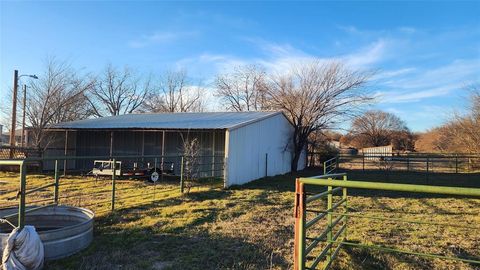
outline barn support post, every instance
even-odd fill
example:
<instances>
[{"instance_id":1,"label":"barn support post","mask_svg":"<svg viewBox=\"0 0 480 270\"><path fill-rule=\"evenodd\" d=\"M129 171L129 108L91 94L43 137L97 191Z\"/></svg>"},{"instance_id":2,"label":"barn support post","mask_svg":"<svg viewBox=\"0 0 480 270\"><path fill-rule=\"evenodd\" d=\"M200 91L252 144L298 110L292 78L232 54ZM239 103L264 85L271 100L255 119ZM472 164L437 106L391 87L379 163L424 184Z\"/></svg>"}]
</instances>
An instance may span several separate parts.
<instances>
[{"instance_id":1,"label":"barn support post","mask_svg":"<svg viewBox=\"0 0 480 270\"><path fill-rule=\"evenodd\" d=\"M163 172L164 168L164 164L165 148L165 132L163 129L162 134L162 141L161 148L162 146L161 155L161 167L160 165L161 171L161 179L163 183L164 178L164 174Z\"/></svg>"},{"instance_id":2,"label":"barn support post","mask_svg":"<svg viewBox=\"0 0 480 270\"><path fill-rule=\"evenodd\" d=\"M184 156L182 156L181 159L181 164L180 181L180 190L183 195L184 191Z\"/></svg>"},{"instance_id":3,"label":"barn support post","mask_svg":"<svg viewBox=\"0 0 480 270\"><path fill-rule=\"evenodd\" d=\"M142 151L141 149L142 162L144 162L145 148L145 131L142 131Z\"/></svg>"},{"instance_id":4,"label":"barn support post","mask_svg":"<svg viewBox=\"0 0 480 270\"><path fill-rule=\"evenodd\" d=\"M111 166L112 170L112 182L111 199L111 211L113 212L115 209L115 200L116 182L116 159L114 158L112 162L113 162Z\"/></svg>"},{"instance_id":5,"label":"barn support post","mask_svg":"<svg viewBox=\"0 0 480 270\"><path fill-rule=\"evenodd\" d=\"M211 169L212 171L211 176L214 177L215 177L215 150L216 152L215 147L215 131L213 131L212 134L212 164Z\"/></svg>"},{"instance_id":6,"label":"barn support post","mask_svg":"<svg viewBox=\"0 0 480 270\"><path fill-rule=\"evenodd\" d=\"M109 154L111 158L113 155L113 148L114 138L114 134L112 130L110 133L110 152Z\"/></svg>"},{"instance_id":7,"label":"barn support post","mask_svg":"<svg viewBox=\"0 0 480 270\"><path fill-rule=\"evenodd\" d=\"M65 133L65 137L64 154L65 158L64 161L63 172L64 170L63 174L64 176L66 175L67 167L67 160L66 158L68 154L68 130L66 130Z\"/></svg>"},{"instance_id":8,"label":"barn support post","mask_svg":"<svg viewBox=\"0 0 480 270\"><path fill-rule=\"evenodd\" d=\"M224 171L223 175L224 181L224 188L227 188L229 184L229 175L228 173L230 164L229 163L229 137L230 133L228 129L225 132L224 154Z\"/></svg>"}]
</instances>

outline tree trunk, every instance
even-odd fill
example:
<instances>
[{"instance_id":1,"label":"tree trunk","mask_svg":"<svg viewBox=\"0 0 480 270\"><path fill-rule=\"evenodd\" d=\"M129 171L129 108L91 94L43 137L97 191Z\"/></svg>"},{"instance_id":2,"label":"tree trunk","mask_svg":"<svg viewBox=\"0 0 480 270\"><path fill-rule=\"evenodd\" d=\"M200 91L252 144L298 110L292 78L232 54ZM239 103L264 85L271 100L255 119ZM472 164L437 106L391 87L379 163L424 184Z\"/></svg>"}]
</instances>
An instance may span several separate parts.
<instances>
[{"instance_id":1,"label":"tree trunk","mask_svg":"<svg viewBox=\"0 0 480 270\"><path fill-rule=\"evenodd\" d=\"M291 166L291 171L293 172L297 172L298 170L298 163L299 161L304 148L304 144L300 143L296 143L293 152L294 150Z\"/></svg>"},{"instance_id":2,"label":"tree trunk","mask_svg":"<svg viewBox=\"0 0 480 270\"><path fill-rule=\"evenodd\" d=\"M296 153L299 151L295 151L292 161L291 166L291 171L293 172L297 172L298 168L298 163L300 156L300 154Z\"/></svg>"},{"instance_id":3,"label":"tree trunk","mask_svg":"<svg viewBox=\"0 0 480 270\"><path fill-rule=\"evenodd\" d=\"M298 163L300 159L302 153L304 148L306 148L308 135L304 136L301 134L297 133L299 132L295 132L293 138L293 156L291 166L291 171L293 172L297 172L298 170Z\"/></svg>"}]
</instances>

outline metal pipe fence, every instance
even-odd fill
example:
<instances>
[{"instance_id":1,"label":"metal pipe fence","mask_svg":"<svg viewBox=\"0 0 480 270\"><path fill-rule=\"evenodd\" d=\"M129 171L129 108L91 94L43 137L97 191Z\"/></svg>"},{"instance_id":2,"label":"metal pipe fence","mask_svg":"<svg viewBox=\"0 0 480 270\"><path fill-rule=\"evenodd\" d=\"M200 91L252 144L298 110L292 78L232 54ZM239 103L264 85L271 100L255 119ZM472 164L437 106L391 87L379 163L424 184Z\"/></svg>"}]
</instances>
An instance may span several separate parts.
<instances>
[{"instance_id":1,"label":"metal pipe fence","mask_svg":"<svg viewBox=\"0 0 480 270\"><path fill-rule=\"evenodd\" d=\"M185 156L94 156L87 156L79 157L66 157L30 158L15 160L0 160L0 166L18 167L18 173L10 173L5 176L10 181L2 181L0 188L0 208L18 207L18 212L10 216L0 217L0 221L7 222L21 228L25 227L25 213L60 204L84 207L93 207L93 211L107 212L128 207L154 203L159 200L175 197L193 188L223 188L224 160L223 156L199 156L200 162L194 163L186 161L191 157ZM66 165L75 164L76 161L87 161L91 163L91 169L88 173L73 167L62 167ZM52 162L52 170L38 172L38 168L28 166L39 162ZM103 160L104 168L94 168L94 160ZM150 164L144 167L139 167L138 162L143 161ZM151 181L138 181L138 178L145 180ZM135 164L136 168L129 166Z\"/></svg>"},{"instance_id":2,"label":"metal pipe fence","mask_svg":"<svg viewBox=\"0 0 480 270\"><path fill-rule=\"evenodd\" d=\"M480 258L457 257L399 249L386 246L365 244L349 241L347 230L349 218L356 218L387 221L391 222L455 227L480 231L480 226L455 224L440 222L432 222L425 220L414 220L402 218L394 218L382 216L362 215L348 212L348 204L347 189L351 188L358 189L376 190L445 195L475 197L480 198L480 188L470 188L403 184L346 180L348 175L340 173L306 178L297 178L296 183L295 206L294 216L295 220L294 270L315 269L329 269L343 246L348 246L396 253L413 255L428 258L433 258L457 261L473 264L480 266ZM327 187L326 191L307 196L304 186L317 187ZM326 209L315 209L315 202L326 198ZM320 232L306 232L319 225L326 227ZM343 180L334 180L340 176ZM309 218L313 214L313 218Z\"/></svg>"},{"instance_id":3,"label":"metal pipe fence","mask_svg":"<svg viewBox=\"0 0 480 270\"><path fill-rule=\"evenodd\" d=\"M323 167L324 175L329 174L331 174L338 171L339 165L339 157L337 156L327 160L323 163Z\"/></svg>"},{"instance_id":4,"label":"metal pipe fence","mask_svg":"<svg viewBox=\"0 0 480 270\"><path fill-rule=\"evenodd\" d=\"M361 153L359 154L341 154L327 160L323 164L324 173L327 173L336 166L336 169L361 170L363 171L374 170L408 172L413 172L429 174L434 173L476 173L480 172L480 154L452 154L447 153L443 154L435 153L394 153L386 155L385 153ZM320 160L320 157L315 157L315 152L309 155L310 160ZM309 162L308 164L312 166L317 166L318 162Z\"/></svg>"}]
</instances>

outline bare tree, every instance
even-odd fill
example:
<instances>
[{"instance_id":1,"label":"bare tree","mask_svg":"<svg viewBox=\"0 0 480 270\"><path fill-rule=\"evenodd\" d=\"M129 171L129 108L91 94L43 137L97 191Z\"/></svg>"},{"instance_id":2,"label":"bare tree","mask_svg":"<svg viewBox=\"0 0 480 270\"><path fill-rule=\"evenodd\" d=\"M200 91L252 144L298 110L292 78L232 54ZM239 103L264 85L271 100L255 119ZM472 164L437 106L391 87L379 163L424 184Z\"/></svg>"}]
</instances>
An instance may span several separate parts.
<instances>
[{"instance_id":1,"label":"bare tree","mask_svg":"<svg viewBox=\"0 0 480 270\"><path fill-rule=\"evenodd\" d=\"M89 92L88 99L93 111L93 115L98 117L119 115L132 113L136 111L143 103L150 90L150 78L143 80L138 76L132 72L130 68L126 67L122 70L117 69L111 65L108 65L103 72L98 78L94 86Z\"/></svg>"},{"instance_id":2,"label":"bare tree","mask_svg":"<svg viewBox=\"0 0 480 270\"><path fill-rule=\"evenodd\" d=\"M266 83L266 72L261 68L255 65L237 66L232 73L227 73L218 75L215 81L216 89L216 96L220 98L227 110L238 111L256 111L268 109L266 97L267 84Z\"/></svg>"},{"instance_id":3,"label":"bare tree","mask_svg":"<svg viewBox=\"0 0 480 270\"><path fill-rule=\"evenodd\" d=\"M416 148L421 151L457 152L458 153L480 153L480 136L479 132L480 128L480 84L474 84L467 88L470 91L469 100L469 105L467 108L467 112L462 114L456 112L448 122L438 127L434 128L419 135L419 139L416 144Z\"/></svg>"},{"instance_id":4,"label":"bare tree","mask_svg":"<svg viewBox=\"0 0 480 270\"><path fill-rule=\"evenodd\" d=\"M290 145L293 155L291 167L293 172L297 170L299 160L307 145L308 139L312 132L327 129L343 118L353 115L361 106L372 99L365 90L365 86L372 73L348 70L342 63L336 62L323 63L317 60L294 67L289 73L272 77L268 92L269 104L272 109L282 110L290 120L295 128Z\"/></svg>"},{"instance_id":5,"label":"bare tree","mask_svg":"<svg viewBox=\"0 0 480 270\"><path fill-rule=\"evenodd\" d=\"M149 93L142 107L142 111L153 112L198 112L204 110L203 93L204 89L202 87L189 85L189 81L187 73L184 69L179 71L168 71L162 76L159 83L154 90Z\"/></svg>"},{"instance_id":6,"label":"bare tree","mask_svg":"<svg viewBox=\"0 0 480 270\"><path fill-rule=\"evenodd\" d=\"M94 80L85 76L79 76L77 72L68 63L59 61L54 58L47 60L45 72L39 76L39 80L31 81L27 97L26 115L30 129L30 143L41 150L47 148L51 140L50 134L44 130L50 125L61 122L83 119L91 115L86 96L86 92L93 88Z\"/></svg>"},{"instance_id":7,"label":"bare tree","mask_svg":"<svg viewBox=\"0 0 480 270\"><path fill-rule=\"evenodd\" d=\"M470 105L466 114L456 114L450 122L443 126L441 130L443 137L447 138L448 144L447 146L450 151L474 153L480 152L480 84L478 85L474 85L470 87L470 94L469 101Z\"/></svg>"},{"instance_id":8,"label":"bare tree","mask_svg":"<svg viewBox=\"0 0 480 270\"><path fill-rule=\"evenodd\" d=\"M350 132L355 138L359 147L371 147L388 145L394 143L399 147L409 147L409 145L414 143L407 141L413 140L413 136L408 136L411 134L404 121L392 113L376 110L370 110L353 120Z\"/></svg>"},{"instance_id":9,"label":"bare tree","mask_svg":"<svg viewBox=\"0 0 480 270\"><path fill-rule=\"evenodd\" d=\"M184 162L183 167L183 176L185 180L185 186L187 190L187 195L195 183L197 183L200 177L200 156L201 152L200 143L198 138L190 138L188 133L185 137L183 133L180 133L182 139L183 161Z\"/></svg>"}]
</instances>

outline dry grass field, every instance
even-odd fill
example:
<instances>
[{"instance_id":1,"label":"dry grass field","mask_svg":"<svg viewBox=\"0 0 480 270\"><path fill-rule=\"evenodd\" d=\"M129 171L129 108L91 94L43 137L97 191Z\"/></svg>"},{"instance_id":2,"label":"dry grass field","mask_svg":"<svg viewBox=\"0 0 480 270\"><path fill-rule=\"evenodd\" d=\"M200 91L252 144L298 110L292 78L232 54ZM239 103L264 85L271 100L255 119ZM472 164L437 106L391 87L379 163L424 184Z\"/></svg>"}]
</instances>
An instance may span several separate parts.
<instances>
[{"instance_id":1,"label":"dry grass field","mask_svg":"<svg viewBox=\"0 0 480 270\"><path fill-rule=\"evenodd\" d=\"M86 207L96 211L95 235L93 244L81 253L62 260L47 262L46 269L282 269L291 269L293 261L293 225L294 177L319 174L319 172L306 170L298 175L284 175L256 181L246 185L223 190L214 185L195 188L187 195L181 195L176 182L167 182L155 186L155 201L153 201L153 185L140 180L118 180L116 211L110 214L110 181L76 176L62 177L60 191L60 203ZM348 235L349 241L386 246L415 251L480 259L480 199L433 196L349 190L349 212L361 215L374 215L466 225L477 229L391 222L351 217L348 224ZM342 249L333 266L334 269L480 269L478 265L440 260L347 247ZM424 174L391 174L387 177L380 172L363 172L348 171L349 179L427 184ZM480 174L432 174L428 180L428 184L480 187ZM15 196L18 183L17 175L3 172L0 178L0 203L2 207L15 204L15 200L5 200ZM51 175L28 175L28 189L53 181ZM40 204L52 201L52 190L29 197L30 203ZM326 206L321 202L318 208Z\"/></svg>"}]
</instances>

